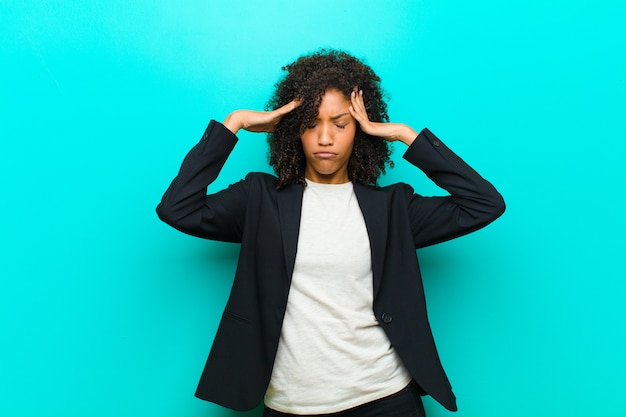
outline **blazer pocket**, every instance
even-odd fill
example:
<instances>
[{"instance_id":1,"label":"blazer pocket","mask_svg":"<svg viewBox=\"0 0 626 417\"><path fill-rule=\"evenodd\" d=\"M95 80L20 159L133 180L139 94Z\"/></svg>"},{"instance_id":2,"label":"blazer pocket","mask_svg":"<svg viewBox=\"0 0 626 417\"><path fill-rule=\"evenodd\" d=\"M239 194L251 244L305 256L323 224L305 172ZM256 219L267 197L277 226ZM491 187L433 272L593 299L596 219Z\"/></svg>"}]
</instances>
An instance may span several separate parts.
<instances>
[{"instance_id":1,"label":"blazer pocket","mask_svg":"<svg viewBox=\"0 0 626 417\"><path fill-rule=\"evenodd\" d=\"M229 310L225 310L224 313L224 317L227 318L231 319L238 322L246 324L252 324L252 320L249 319L243 316L233 312Z\"/></svg>"}]
</instances>

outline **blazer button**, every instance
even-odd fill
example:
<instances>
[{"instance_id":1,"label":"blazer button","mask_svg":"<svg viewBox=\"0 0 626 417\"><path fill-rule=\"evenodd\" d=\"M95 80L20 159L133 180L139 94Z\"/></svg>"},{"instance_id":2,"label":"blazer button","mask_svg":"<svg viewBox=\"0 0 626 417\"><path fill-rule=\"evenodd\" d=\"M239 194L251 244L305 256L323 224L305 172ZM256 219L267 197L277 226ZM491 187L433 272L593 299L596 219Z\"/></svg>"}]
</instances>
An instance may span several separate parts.
<instances>
[{"instance_id":1,"label":"blazer button","mask_svg":"<svg viewBox=\"0 0 626 417\"><path fill-rule=\"evenodd\" d=\"M387 324L391 323L393 319L391 315L387 313L383 313L381 317L383 322L386 324Z\"/></svg>"},{"instance_id":2,"label":"blazer button","mask_svg":"<svg viewBox=\"0 0 626 417\"><path fill-rule=\"evenodd\" d=\"M439 147L441 143L440 142L439 140L434 140L433 143L434 146Z\"/></svg>"}]
</instances>

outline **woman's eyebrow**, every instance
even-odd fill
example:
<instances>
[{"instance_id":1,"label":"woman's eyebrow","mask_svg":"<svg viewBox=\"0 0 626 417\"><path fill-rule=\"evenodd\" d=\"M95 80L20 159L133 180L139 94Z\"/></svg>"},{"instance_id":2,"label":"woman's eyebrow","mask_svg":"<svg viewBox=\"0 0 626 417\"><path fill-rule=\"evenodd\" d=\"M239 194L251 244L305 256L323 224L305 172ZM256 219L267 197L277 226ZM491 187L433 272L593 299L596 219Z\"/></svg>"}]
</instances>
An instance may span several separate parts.
<instances>
[{"instance_id":1,"label":"woman's eyebrow","mask_svg":"<svg viewBox=\"0 0 626 417\"><path fill-rule=\"evenodd\" d=\"M331 117L331 120L336 120L344 116L349 115L349 113L345 112L347 113L344 113L334 116Z\"/></svg>"}]
</instances>

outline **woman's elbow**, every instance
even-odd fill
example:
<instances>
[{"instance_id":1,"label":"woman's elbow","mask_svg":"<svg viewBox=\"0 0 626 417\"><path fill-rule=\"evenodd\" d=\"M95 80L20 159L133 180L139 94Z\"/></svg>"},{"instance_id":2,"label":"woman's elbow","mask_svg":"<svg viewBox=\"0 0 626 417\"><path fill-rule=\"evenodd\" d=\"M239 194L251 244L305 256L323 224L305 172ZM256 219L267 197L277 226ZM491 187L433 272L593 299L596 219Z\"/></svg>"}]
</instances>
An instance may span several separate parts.
<instances>
[{"instance_id":1,"label":"woman's elbow","mask_svg":"<svg viewBox=\"0 0 626 417\"><path fill-rule=\"evenodd\" d=\"M173 210L168 206L162 202L156 206L156 212L160 220L169 225L176 228L176 221Z\"/></svg>"},{"instance_id":2,"label":"woman's elbow","mask_svg":"<svg viewBox=\"0 0 626 417\"><path fill-rule=\"evenodd\" d=\"M495 191L495 192L491 200L491 209L490 211L493 217L492 220L494 220L498 218L505 212L506 208L506 204L503 197L499 192Z\"/></svg>"}]
</instances>

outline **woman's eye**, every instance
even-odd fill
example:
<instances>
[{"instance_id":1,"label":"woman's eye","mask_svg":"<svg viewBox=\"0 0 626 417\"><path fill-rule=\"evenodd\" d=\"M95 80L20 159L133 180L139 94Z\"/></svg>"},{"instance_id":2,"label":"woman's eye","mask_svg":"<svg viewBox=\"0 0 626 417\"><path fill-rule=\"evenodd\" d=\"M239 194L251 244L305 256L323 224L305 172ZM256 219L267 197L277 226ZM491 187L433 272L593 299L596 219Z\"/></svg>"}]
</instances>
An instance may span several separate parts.
<instances>
[{"instance_id":1,"label":"woman's eye","mask_svg":"<svg viewBox=\"0 0 626 417\"><path fill-rule=\"evenodd\" d=\"M340 129L345 129L346 125L335 125Z\"/></svg>"}]
</instances>

